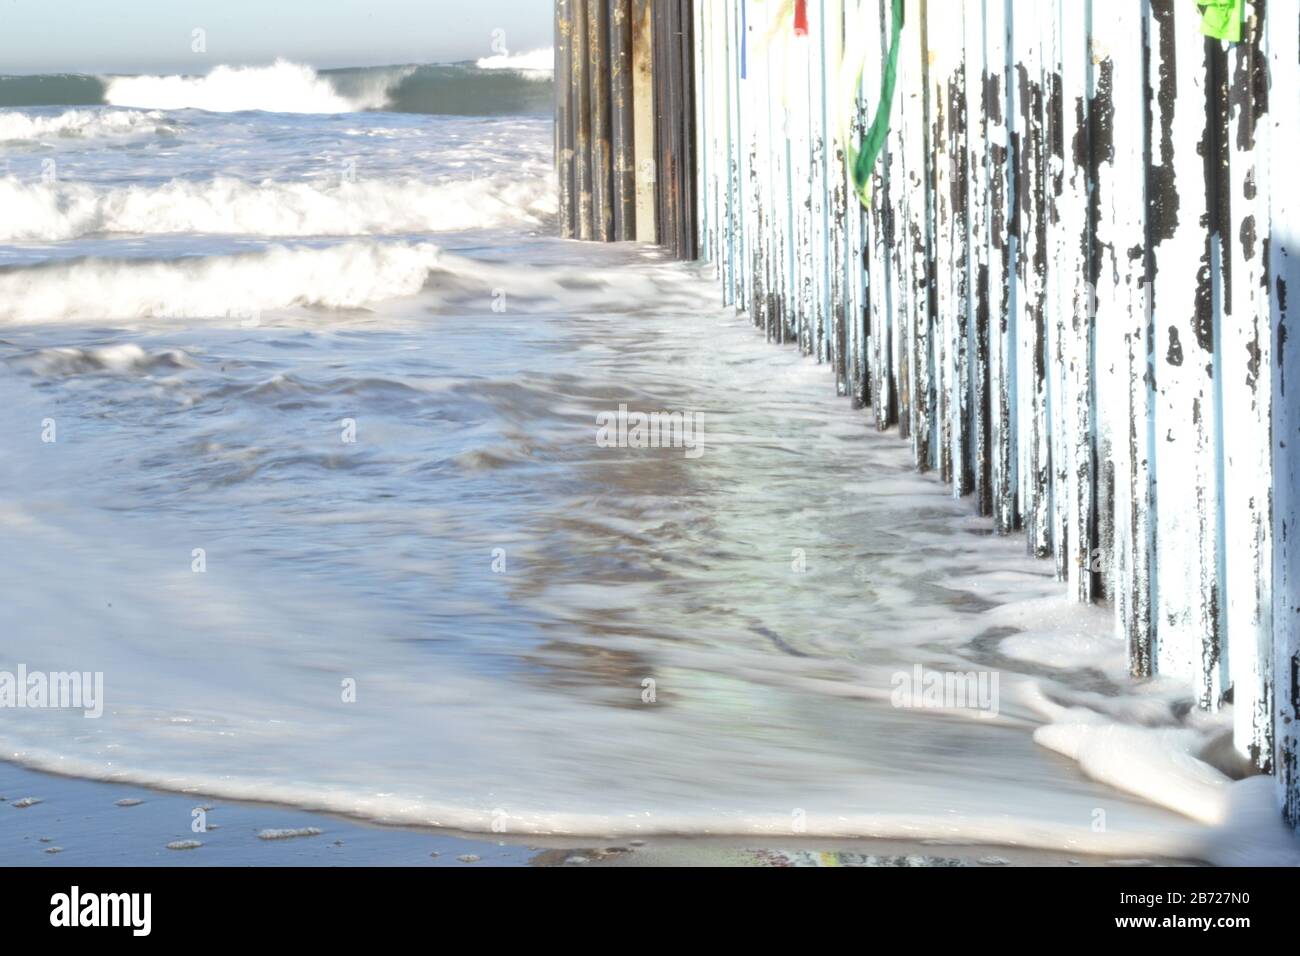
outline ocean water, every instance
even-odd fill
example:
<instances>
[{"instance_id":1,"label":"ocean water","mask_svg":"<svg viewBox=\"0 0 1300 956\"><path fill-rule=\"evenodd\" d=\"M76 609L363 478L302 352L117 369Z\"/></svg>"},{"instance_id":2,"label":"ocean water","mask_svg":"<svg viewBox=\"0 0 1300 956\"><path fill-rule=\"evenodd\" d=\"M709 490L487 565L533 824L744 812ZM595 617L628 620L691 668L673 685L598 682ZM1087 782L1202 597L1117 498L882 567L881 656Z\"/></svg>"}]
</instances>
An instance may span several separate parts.
<instances>
[{"instance_id":1,"label":"ocean water","mask_svg":"<svg viewBox=\"0 0 1300 956\"><path fill-rule=\"evenodd\" d=\"M103 672L105 713L95 720L74 709L0 708L0 757L44 770L352 814L376 821L499 833L861 836L1024 846L1131 858L1294 863L1267 778L1242 779L1225 743L1230 716L1194 714L1187 688L1168 682L1131 683L1106 610L1070 605L1050 569L911 467L906 446L834 397L825 368L762 341L745 320L722 308L707 268L664 261L652 248L576 244L555 238L548 81L533 63L324 72L293 64L193 78L0 78L0 576L0 671ZM598 425L620 409L689 415L683 447L609 446ZM900 696L900 688L935 675L971 674L988 693L978 702Z\"/></svg>"}]
</instances>

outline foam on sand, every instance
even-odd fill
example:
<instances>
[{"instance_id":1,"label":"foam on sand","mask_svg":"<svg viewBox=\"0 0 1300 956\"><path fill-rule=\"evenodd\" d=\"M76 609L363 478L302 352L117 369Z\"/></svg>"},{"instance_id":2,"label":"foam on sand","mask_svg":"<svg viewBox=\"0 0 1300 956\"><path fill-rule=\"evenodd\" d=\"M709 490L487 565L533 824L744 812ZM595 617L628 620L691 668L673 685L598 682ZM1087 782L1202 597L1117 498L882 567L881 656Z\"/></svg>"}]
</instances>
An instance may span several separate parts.
<instances>
[{"instance_id":1,"label":"foam on sand","mask_svg":"<svg viewBox=\"0 0 1300 956\"><path fill-rule=\"evenodd\" d=\"M301 828L269 828L261 830L258 835L259 839L268 841L281 840L320 835L323 831L316 827L305 827Z\"/></svg>"}]
</instances>

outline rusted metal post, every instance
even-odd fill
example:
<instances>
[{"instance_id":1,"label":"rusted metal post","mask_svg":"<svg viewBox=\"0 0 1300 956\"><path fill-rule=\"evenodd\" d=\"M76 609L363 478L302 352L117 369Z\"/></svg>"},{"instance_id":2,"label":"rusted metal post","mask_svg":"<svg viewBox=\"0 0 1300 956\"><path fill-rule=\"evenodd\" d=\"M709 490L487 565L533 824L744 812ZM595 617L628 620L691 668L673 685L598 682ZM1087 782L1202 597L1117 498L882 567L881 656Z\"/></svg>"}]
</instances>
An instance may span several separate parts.
<instances>
[{"instance_id":1,"label":"rusted metal post","mask_svg":"<svg viewBox=\"0 0 1300 956\"><path fill-rule=\"evenodd\" d=\"M591 79L589 48L589 6L604 0L569 0L571 12L571 80L573 95L571 102L575 157L574 189L576 202L576 231L578 239L589 240L595 238L593 203L591 102Z\"/></svg>"},{"instance_id":2,"label":"rusted metal post","mask_svg":"<svg viewBox=\"0 0 1300 956\"><path fill-rule=\"evenodd\" d=\"M614 177L612 140L610 30L610 0L591 0L588 9L588 35L589 81L591 85L592 197L594 238L600 241L612 241L614 237Z\"/></svg>"},{"instance_id":3,"label":"rusted metal post","mask_svg":"<svg viewBox=\"0 0 1300 956\"><path fill-rule=\"evenodd\" d=\"M654 102L653 57L653 27L652 0L632 0L632 87L633 97L636 207L636 239L654 244L657 240L656 219L656 120Z\"/></svg>"},{"instance_id":4,"label":"rusted metal post","mask_svg":"<svg viewBox=\"0 0 1300 956\"><path fill-rule=\"evenodd\" d=\"M694 56L692 0L663 0L653 6L654 22L652 27L656 112L658 234L660 243L676 258L694 258L696 253L695 178L695 104L692 79Z\"/></svg>"},{"instance_id":5,"label":"rusted metal post","mask_svg":"<svg viewBox=\"0 0 1300 956\"><path fill-rule=\"evenodd\" d=\"M692 259L697 258L699 237L696 213L697 175L697 141L695 127L691 120L695 114L695 88L689 81L694 72L695 46L693 23L693 11L695 0L678 0L680 31L677 37L679 50L681 85L680 96L682 108L678 115L682 127L682 143L680 152L682 200L682 225L680 239L675 251L679 258Z\"/></svg>"},{"instance_id":6,"label":"rusted metal post","mask_svg":"<svg viewBox=\"0 0 1300 956\"><path fill-rule=\"evenodd\" d=\"M635 129L635 106L633 94L632 43L632 0L610 0L611 9L610 26L611 109L613 132L613 213L615 241L626 241L636 238Z\"/></svg>"},{"instance_id":7,"label":"rusted metal post","mask_svg":"<svg viewBox=\"0 0 1300 956\"><path fill-rule=\"evenodd\" d=\"M573 0L556 0L555 41L555 156L557 175L557 196L561 233L566 239L577 236L577 209L574 201L575 173L574 129L572 109L574 90L572 75L571 42Z\"/></svg>"}]
</instances>

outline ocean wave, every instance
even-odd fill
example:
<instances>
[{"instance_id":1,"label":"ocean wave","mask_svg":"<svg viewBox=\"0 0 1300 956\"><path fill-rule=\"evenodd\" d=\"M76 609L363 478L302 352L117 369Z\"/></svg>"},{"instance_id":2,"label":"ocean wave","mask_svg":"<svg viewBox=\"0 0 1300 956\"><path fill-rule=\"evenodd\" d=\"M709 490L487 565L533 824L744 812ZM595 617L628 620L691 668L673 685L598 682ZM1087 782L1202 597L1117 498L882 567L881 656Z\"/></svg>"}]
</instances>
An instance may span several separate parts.
<instances>
[{"instance_id":1,"label":"ocean wave","mask_svg":"<svg viewBox=\"0 0 1300 956\"><path fill-rule=\"evenodd\" d=\"M0 177L0 205L7 213L0 221L0 241L61 241L94 234L236 234L273 237L354 236L387 233L416 233L541 224L555 209L554 189L548 175L535 174L521 178L502 176L441 181L361 179L326 182L250 182L228 177L200 181L174 180L158 186L128 186L106 189L81 182L27 182L14 177Z\"/></svg>"},{"instance_id":2,"label":"ocean wave","mask_svg":"<svg viewBox=\"0 0 1300 956\"><path fill-rule=\"evenodd\" d=\"M173 128L159 111L74 109L52 115L30 115L19 112L0 112L0 142L35 140L53 137L86 138L111 135L166 132Z\"/></svg>"},{"instance_id":3,"label":"ocean wave","mask_svg":"<svg viewBox=\"0 0 1300 956\"><path fill-rule=\"evenodd\" d=\"M331 114L372 110L445 115L498 115L548 112L551 107L551 52L546 50L519 55L484 58L476 63L407 65L320 70L283 60L263 67L217 66L205 75L93 75L0 76L0 107L116 105L155 109L199 109L214 112L254 111Z\"/></svg>"},{"instance_id":4,"label":"ocean wave","mask_svg":"<svg viewBox=\"0 0 1300 956\"><path fill-rule=\"evenodd\" d=\"M218 318L236 324L255 325L262 310L294 307L357 308L375 301L419 293L441 257L441 248L429 243L377 243L353 241L326 248L275 246L257 252L172 259L114 259L91 257L36 266L0 268L0 322L76 321L89 319Z\"/></svg>"},{"instance_id":5,"label":"ocean wave","mask_svg":"<svg viewBox=\"0 0 1300 956\"><path fill-rule=\"evenodd\" d=\"M261 110L270 112L332 114L382 108L387 101L387 87L380 81L347 97L310 67L281 59L267 67L245 67L217 66L204 76L142 76L114 77L107 80L104 98L111 105L155 108L172 110L191 108L214 112ZM393 84L402 78L399 70L390 74Z\"/></svg>"},{"instance_id":6,"label":"ocean wave","mask_svg":"<svg viewBox=\"0 0 1300 956\"><path fill-rule=\"evenodd\" d=\"M62 73L56 74L21 75L0 75L0 107L68 106L81 105L89 106L104 105L103 98L104 83L100 78L92 75Z\"/></svg>"},{"instance_id":7,"label":"ocean wave","mask_svg":"<svg viewBox=\"0 0 1300 956\"><path fill-rule=\"evenodd\" d=\"M388 89L388 101L384 109L404 113L477 116L549 113L553 108L553 87L550 74L530 73L516 69L481 68L473 64L427 65L417 67ZM357 84L365 84L374 69L321 72L345 94Z\"/></svg>"}]
</instances>

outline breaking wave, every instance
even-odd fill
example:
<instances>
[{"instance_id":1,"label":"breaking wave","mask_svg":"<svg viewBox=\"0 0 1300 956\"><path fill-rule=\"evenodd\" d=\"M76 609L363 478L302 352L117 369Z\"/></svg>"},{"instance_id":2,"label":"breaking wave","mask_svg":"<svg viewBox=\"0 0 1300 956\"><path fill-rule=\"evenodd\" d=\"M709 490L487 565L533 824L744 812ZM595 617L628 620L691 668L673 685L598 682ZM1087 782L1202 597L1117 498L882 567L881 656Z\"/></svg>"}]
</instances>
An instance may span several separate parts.
<instances>
[{"instance_id":1,"label":"breaking wave","mask_svg":"<svg viewBox=\"0 0 1300 956\"><path fill-rule=\"evenodd\" d=\"M35 140L54 137L83 138L111 135L166 132L172 129L160 111L74 109L52 115L29 115L18 112L0 112L0 142Z\"/></svg>"},{"instance_id":2,"label":"breaking wave","mask_svg":"<svg viewBox=\"0 0 1300 956\"><path fill-rule=\"evenodd\" d=\"M87 319L220 318L249 323L263 310L294 307L358 308L374 301L415 294L423 288L442 251L430 243L380 243L353 241L325 248L274 246L257 252L165 259L115 259L90 257L29 267L0 268L0 322L71 321Z\"/></svg>"},{"instance_id":3,"label":"breaking wave","mask_svg":"<svg viewBox=\"0 0 1300 956\"><path fill-rule=\"evenodd\" d=\"M498 115L544 113L552 109L552 51L542 50L524 54L487 57L474 63L407 65L320 70L281 59L268 66L217 66L205 75L139 75L99 76L64 74L37 76L0 76L0 107L108 105L152 109L198 109L213 112L263 111L288 113L333 114L373 110L442 115Z\"/></svg>"},{"instance_id":4,"label":"breaking wave","mask_svg":"<svg viewBox=\"0 0 1300 956\"><path fill-rule=\"evenodd\" d=\"M228 176L203 181L173 180L158 186L133 185L108 188L77 182L27 182L12 176L0 177L0 207L7 211L0 219L0 241L58 241L99 234L238 234L265 237L354 236L388 233L419 233L513 226L539 226L555 209L554 191L548 175L502 176L429 182L415 179L371 179L325 182L248 182Z\"/></svg>"},{"instance_id":5,"label":"breaking wave","mask_svg":"<svg viewBox=\"0 0 1300 956\"><path fill-rule=\"evenodd\" d=\"M340 113L382 108L387 101L387 88L378 81L368 90L346 97L308 66L278 60L270 67L242 67L218 66L205 76L144 76L116 77L109 80L103 97L109 105L176 110L190 108L214 112L234 112L252 110L287 113ZM393 73L393 83L401 79L400 73Z\"/></svg>"}]
</instances>

